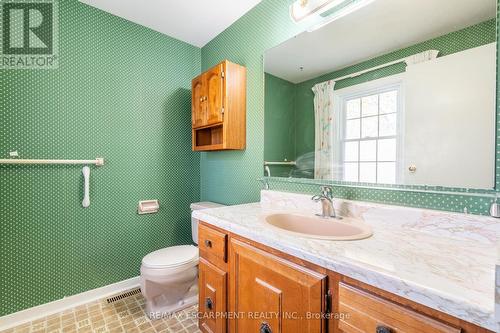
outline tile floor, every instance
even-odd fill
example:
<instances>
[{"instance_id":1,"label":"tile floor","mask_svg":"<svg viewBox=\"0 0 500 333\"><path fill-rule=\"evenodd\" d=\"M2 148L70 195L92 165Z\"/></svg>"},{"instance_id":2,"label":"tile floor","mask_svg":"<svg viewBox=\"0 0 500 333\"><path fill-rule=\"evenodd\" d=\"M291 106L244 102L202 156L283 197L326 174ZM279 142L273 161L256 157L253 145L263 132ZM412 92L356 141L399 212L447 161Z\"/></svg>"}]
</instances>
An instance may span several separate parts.
<instances>
[{"instance_id":1,"label":"tile floor","mask_svg":"<svg viewBox=\"0 0 500 333\"><path fill-rule=\"evenodd\" d=\"M129 333L181 333L187 333L200 332L197 325L197 305L162 319L152 321L144 313L145 301L140 293L119 300L109 304L105 298L101 300L90 303L59 313L10 329L2 331L0 333L53 333L72 332L79 333L83 332L90 333L103 333L107 332L112 333L124 332Z\"/></svg>"}]
</instances>

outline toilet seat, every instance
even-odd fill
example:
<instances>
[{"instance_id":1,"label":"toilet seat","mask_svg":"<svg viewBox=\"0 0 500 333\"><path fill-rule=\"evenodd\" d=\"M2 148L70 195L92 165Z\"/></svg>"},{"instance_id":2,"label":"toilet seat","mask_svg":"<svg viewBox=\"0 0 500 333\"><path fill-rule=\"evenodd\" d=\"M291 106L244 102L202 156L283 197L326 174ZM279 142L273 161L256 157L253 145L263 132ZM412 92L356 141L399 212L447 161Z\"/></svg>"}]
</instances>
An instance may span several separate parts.
<instances>
[{"instance_id":1,"label":"toilet seat","mask_svg":"<svg viewBox=\"0 0 500 333\"><path fill-rule=\"evenodd\" d=\"M164 270L167 269L175 269L177 268L194 266L198 264L199 257L198 248L192 245L182 245L178 246L173 246L155 251L145 256L142 261L143 268Z\"/></svg>"}]
</instances>

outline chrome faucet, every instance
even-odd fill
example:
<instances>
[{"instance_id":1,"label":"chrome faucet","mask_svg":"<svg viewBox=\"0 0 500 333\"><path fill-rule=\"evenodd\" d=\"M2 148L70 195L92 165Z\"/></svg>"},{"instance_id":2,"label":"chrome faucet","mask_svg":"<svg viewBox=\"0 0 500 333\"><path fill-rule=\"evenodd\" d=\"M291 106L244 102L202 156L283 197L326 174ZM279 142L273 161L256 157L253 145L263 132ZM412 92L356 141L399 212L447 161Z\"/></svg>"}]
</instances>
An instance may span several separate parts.
<instances>
[{"instance_id":1,"label":"chrome faucet","mask_svg":"<svg viewBox=\"0 0 500 333\"><path fill-rule=\"evenodd\" d=\"M322 207L322 214L317 214L317 215L322 217L323 218L337 218L335 210L333 204L333 192L332 187L326 186L321 186L321 193L322 194L313 196L312 199L313 201L317 202L321 201Z\"/></svg>"}]
</instances>

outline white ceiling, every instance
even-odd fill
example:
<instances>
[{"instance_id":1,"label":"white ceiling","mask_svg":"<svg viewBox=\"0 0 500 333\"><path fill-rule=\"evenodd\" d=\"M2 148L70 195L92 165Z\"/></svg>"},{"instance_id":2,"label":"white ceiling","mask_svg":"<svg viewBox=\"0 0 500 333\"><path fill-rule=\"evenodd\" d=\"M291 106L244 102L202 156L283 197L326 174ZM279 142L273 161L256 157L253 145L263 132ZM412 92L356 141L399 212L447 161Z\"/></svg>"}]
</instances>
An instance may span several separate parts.
<instances>
[{"instance_id":1,"label":"white ceiling","mask_svg":"<svg viewBox=\"0 0 500 333\"><path fill-rule=\"evenodd\" d=\"M203 46L232 24L262 0L202 0L182 0L178 1L166 0L79 0L84 3L144 26L199 47Z\"/></svg>"},{"instance_id":2,"label":"white ceiling","mask_svg":"<svg viewBox=\"0 0 500 333\"><path fill-rule=\"evenodd\" d=\"M265 70L269 73L294 83L298 83L375 57L399 49L455 31L495 17L496 13L496 0L376 0L375 2L320 29L313 32L305 32L266 52L265 57ZM300 70L301 65L304 69Z\"/></svg>"}]
</instances>

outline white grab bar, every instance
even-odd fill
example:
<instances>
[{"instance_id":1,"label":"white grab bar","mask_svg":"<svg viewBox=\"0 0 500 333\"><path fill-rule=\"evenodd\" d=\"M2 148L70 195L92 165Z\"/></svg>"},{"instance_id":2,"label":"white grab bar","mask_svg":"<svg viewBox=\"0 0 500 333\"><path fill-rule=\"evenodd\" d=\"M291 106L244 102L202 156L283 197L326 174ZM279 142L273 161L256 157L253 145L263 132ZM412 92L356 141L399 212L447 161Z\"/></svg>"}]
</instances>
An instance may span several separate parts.
<instances>
[{"instance_id":1,"label":"white grab bar","mask_svg":"<svg viewBox=\"0 0 500 333\"><path fill-rule=\"evenodd\" d=\"M82 203L82 206L86 208L90 206L89 189L89 185L90 169L88 166L84 166L82 170L83 175L84 179L84 195Z\"/></svg>"},{"instance_id":2,"label":"white grab bar","mask_svg":"<svg viewBox=\"0 0 500 333\"><path fill-rule=\"evenodd\" d=\"M264 164L265 166L272 165L288 165L295 166L296 164L296 162L295 161L291 161L275 162L271 162L265 161Z\"/></svg>"},{"instance_id":3,"label":"white grab bar","mask_svg":"<svg viewBox=\"0 0 500 333\"><path fill-rule=\"evenodd\" d=\"M11 159L0 159L0 164L23 164L27 165L42 164L56 164L77 165L81 164L84 165L93 164L97 166L101 166L104 165L104 158L97 158L93 160L69 160L47 159L17 159L13 158Z\"/></svg>"}]
</instances>

